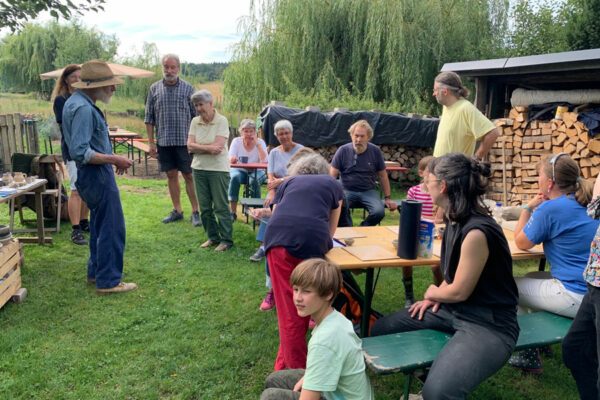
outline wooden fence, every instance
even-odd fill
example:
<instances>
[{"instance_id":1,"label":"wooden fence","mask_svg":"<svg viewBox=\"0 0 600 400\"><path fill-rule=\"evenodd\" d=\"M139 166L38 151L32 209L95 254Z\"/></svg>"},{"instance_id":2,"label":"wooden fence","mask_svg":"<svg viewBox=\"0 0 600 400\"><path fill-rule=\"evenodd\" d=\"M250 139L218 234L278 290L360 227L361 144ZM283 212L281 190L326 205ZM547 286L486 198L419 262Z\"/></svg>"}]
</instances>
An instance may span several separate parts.
<instances>
[{"instance_id":1,"label":"wooden fence","mask_svg":"<svg viewBox=\"0 0 600 400\"><path fill-rule=\"evenodd\" d=\"M30 120L22 118L20 114L0 114L0 168L4 171L11 171L11 155L16 153L40 154L38 128L36 120Z\"/></svg>"}]
</instances>

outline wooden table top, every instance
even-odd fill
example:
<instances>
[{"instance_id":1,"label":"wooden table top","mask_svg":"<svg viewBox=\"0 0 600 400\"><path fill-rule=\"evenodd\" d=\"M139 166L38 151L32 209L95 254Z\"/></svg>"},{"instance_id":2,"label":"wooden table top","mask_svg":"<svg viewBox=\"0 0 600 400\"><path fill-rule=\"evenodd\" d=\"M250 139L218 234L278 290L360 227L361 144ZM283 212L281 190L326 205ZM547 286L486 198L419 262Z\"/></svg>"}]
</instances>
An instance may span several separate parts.
<instances>
[{"instance_id":1,"label":"wooden table top","mask_svg":"<svg viewBox=\"0 0 600 400\"><path fill-rule=\"evenodd\" d=\"M341 247L334 247L324 256L327 260L336 264L342 269L358 269L369 268L438 265L440 264L440 258L434 255L432 258L403 259L398 257L384 260L363 261L348 252ZM380 226L374 226L370 227L358 227L346 228L365 235L365 237L354 239L353 247L357 246L374 245L378 246L389 252L396 254L396 249L393 247L392 240L397 239L397 234L391 228L397 228L397 226L392 227ZM536 246L535 252L531 252L517 249L511 245L511 253L513 260L532 259L539 259L545 256L540 246ZM505 229L504 232L508 241L514 243L514 239L513 232ZM441 246L441 240L434 240L434 246Z\"/></svg>"},{"instance_id":2,"label":"wooden table top","mask_svg":"<svg viewBox=\"0 0 600 400\"><path fill-rule=\"evenodd\" d=\"M255 169L267 169L268 164L266 163L236 163L234 164L230 164L231 169L232 168L236 168Z\"/></svg>"},{"instance_id":3,"label":"wooden table top","mask_svg":"<svg viewBox=\"0 0 600 400\"><path fill-rule=\"evenodd\" d=\"M17 190L17 192L10 194L6 196L0 196L0 204L5 203L12 199L20 196L25 193L34 191L34 190L44 186L47 182L47 179L37 179L33 182L17 188L10 188ZM1 188L6 188L6 186L0 187L0 193L2 192Z\"/></svg>"},{"instance_id":4,"label":"wooden table top","mask_svg":"<svg viewBox=\"0 0 600 400\"><path fill-rule=\"evenodd\" d=\"M140 134L123 129L119 128L115 131L111 131L109 128L109 137L112 139L130 139L139 138L143 137Z\"/></svg>"}]
</instances>

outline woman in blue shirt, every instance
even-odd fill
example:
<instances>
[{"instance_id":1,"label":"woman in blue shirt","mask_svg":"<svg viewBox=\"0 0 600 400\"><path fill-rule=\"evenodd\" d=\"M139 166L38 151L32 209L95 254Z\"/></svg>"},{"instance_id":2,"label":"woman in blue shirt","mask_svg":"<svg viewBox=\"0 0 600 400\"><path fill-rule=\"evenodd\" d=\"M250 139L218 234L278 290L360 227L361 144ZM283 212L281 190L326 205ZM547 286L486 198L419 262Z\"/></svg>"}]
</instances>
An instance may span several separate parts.
<instances>
[{"instance_id":1,"label":"woman in blue shirt","mask_svg":"<svg viewBox=\"0 0 600 400\"><path fill-rule=\"evenodd\" d=\"M587 216L586 207L592 197L593 183L581 179L578 164L566 153L560 153L544 159L539 163L539 193L524 206L515 230L515 243L518 248L526 250L542 242L546 257L550 265L550 271L532 272L516 279L519 295L519 313L523 314L535 310L544 310L571 318L575 316L587 288L582 275L588 260L590 244L600 222ZM513 356L509 362L513 366L521 368L533 373L541 373L542 369L541 361L537 349L530 349Z\"/></svg>"}]
</instances>

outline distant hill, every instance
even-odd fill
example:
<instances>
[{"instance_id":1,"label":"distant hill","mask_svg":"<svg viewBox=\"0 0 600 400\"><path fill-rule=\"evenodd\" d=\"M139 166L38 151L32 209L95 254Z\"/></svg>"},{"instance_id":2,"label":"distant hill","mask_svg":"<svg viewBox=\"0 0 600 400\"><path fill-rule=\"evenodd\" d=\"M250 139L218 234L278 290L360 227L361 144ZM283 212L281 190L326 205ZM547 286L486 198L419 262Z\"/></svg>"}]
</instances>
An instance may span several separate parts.
<instances>
[{"instance_id":1,"label":"distant hill","mask_svg":"<svg viewBox=\"0 0 600 400\"><path fill-rule=\"evenodd\" d=\"M227 67L230 63L198 63L200 64L192 63L185 63L185 62L181 64L181 73L186 76L201 76L204 80L209 82L221 80L223 72Z\"/></svg>"}]
</instances>

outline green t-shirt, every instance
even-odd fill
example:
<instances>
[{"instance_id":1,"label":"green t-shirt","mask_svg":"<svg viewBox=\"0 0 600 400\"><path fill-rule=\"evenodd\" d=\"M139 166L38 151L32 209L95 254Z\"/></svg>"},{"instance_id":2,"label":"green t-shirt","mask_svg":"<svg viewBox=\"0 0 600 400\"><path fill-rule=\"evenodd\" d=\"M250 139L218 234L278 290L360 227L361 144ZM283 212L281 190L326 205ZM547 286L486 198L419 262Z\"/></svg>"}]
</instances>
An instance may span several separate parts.
<instances>
[{"instance_id":1,"label":"green t-shirt","mask_svg":"<svg viewBox=\"0 0 600 400\"><path fill-rule=\"evenodd\" d=\"M321 392L329 400L374 400L374 394L365 370L365 365L361 347L361 341L354 332L351 322L335 309L314 329L308 345L307 366L304 378L303 389Z\"/></svg>"},{"instance_id":2,"label":"green t-shirt","mask_svg":"<svg viewBox=\"0 0 600 400\"><path fill-rule=\"evenodd\" d=\"M483 137L490 131L497 127L479 111L474 105L464 98L462 98L449 107L444 106L442 114L438 128L436 141L433 153L434 157L439 157L445 154L455 152L460 152L465 154L470 157L473 155L476 141Z\"/></svg>"},{"instance_id":3,"label":"green t-shirt","mask_svg":"<svg viewBox=\"0 0 600 400\"><path fill-rule=\"evenodd\" d=\"M216 111L213 120L206 125L200 116L194 117L191 122L188 135L194 137L196 143L201 144L210 144L214 142L217 136L221 136L227 139L229 136L229 129L227 119ZM230 168L227 141L224 148L220 153L216 155L204 153L195 153L192 162L191 167L197 170L229 172Z\"/></svg>"}]
</instances>

